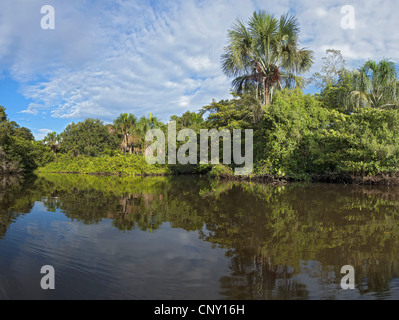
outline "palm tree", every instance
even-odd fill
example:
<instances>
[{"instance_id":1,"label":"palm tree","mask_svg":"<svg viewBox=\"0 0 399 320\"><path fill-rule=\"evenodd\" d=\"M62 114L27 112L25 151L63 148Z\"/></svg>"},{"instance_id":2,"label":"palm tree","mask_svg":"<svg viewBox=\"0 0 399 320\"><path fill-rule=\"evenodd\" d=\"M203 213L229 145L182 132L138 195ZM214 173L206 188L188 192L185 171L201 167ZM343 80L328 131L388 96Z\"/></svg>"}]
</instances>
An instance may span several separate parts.
<instances>
[{"instance_id":1,"label":"palm tree","mask_svg":"<svg viewBox=\"0 0 399 320\"><path fill-rule=\"evenodd\" d=\"M398 106L398 99L397 95L399 92L397 74L394 63L387 60L383 60L378 63L372 60L370 60L365 63L363 67L356 71L352 74L354 90L350 94L352 100L356 105L358 107L363 107L367 106L380 109L385 107Z\"/></svg>"},{"instance_id":2,"label":"palm tree","mask_svg":"<svg viewBox=\"0 0 399 320\"><path fill-rule=\"evenodd\" d=\"M222 56L222 69L227 76L234 77L232 85L238 94L252 84L256 86L256 94L258 99L263 96L263 105L268 106L271 102L274 89L278 89L295 86L304 87L305 79L297 74L310 70L314 57L313 52L305 48L300 48L298 40L300 30L298 21L294 16L287 14L282 16L279 20L263 11L254 12L246 27L238 18L228 33L229 45L225 48L225 52Z\"/></svg>"},{"instance_id":3,"label":"palm tree","mask_svg":"<svg viewBox=\"0 0 399 320\"><path fill-rule=\"evenodd\" d=\"M141 117L137 124L136 129L136 133L139 138L139 145L138 147L139 151L143 152L148 146L146 142L145 141L145 137L147 132L152 129L161 129L165 126L164 125L157 117L155 117L150 113L148 117L144 116Z\"/></svg>"},{"instance_id":4,"label":"palm tree","mask_svg":"<svg viewBox=\"0 0 399 320\"><path fill-rule=\"evenodd\" d=\"M44 143L50 147L51 151L55 153L59 148L60 144L60 136L55 133L57 132L51 132L47 134L47 135L43 140Z\"/></svg>"},{"instance_id":5,"label":"palm tree","mask_svg":"<svg viewBox=\"0 0 399 320\"><path fill-rule=\"evenodd\" d=\"M135 133L135 127L137 123L137 118L132 114L123 113L119 117L115 119L113 125L116 131L121 137L121 149L124 154L127 152L132 153L132 147L136 141L137 137Z\"/></svg>"}]
</instances>

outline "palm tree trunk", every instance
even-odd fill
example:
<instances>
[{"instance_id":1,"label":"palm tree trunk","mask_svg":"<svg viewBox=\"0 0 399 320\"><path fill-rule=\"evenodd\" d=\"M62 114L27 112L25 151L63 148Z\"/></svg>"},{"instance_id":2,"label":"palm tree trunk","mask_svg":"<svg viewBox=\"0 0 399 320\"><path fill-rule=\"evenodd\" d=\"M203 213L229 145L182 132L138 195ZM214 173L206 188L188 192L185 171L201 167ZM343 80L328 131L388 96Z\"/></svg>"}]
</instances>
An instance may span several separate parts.
<instances>
[{"instance_id":1,"label":"palm tree trunk","mask_svg":"<svg viewBox=\"0 0 399 320\"><path fill-rule=\"evenodd\" d=\"M127 151L128 145L128 140L127 135L128 134L124 133L124 138L123 136L124 141L124 145L123 152L124 150L124 154L125 156Z\"/></svg>"},{"instance_id":2,"label":"palm tree trunk","mask_svg":"<svg viewBox=\"0 0 399 320\"><path fill-rule=\"evenodd\" d=\"M266 106L269 106L270 102L270 89L268 83L266 79L264 79L264 103L262 103Z\"/></svg>"}]
</instances>

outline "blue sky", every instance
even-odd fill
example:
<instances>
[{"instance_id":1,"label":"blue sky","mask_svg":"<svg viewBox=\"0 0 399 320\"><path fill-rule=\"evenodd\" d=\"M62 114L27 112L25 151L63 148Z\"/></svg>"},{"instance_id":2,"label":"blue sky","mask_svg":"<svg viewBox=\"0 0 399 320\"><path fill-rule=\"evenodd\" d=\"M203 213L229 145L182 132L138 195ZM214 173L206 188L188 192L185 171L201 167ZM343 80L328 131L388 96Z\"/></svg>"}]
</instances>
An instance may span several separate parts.
<instances>
[{"instance_id":1,"label":"blue sky","mask_svg":"<svg viewBox=\"0 0 399 320\"><path fill-rule=\"evenodd\" d=\"M366 60L387 58L399 63L399 20L395 17L399 9L399 2L394 0L339 1L325 0L318 1L308 0L291 1L285 0L84 0L1 0L0 8L0 104L5 106L10 119L30 129L38 140L51 131L61 132L67 124L90 117L109 122L125 111L140 116L151 112L165 122L174 114L180 115L187 110L195 111L212 101L230 97L230 79L226 78L220 68L220 58L227 39L227 31L237 17L246 21L255 10L263 9L278 16L288 11L296 14L301 26L301 44L315 51L316 60L311 73L320 71L321 62L326 50L330 48L341 50L349 68L357 68ZM55 10L55 30L43 30L40 26L42 15L39 10L45 5L52 5ZM341 26L341 8L345 5L352 5L355 10L355 30L344 30Z\"/></svg>"}]
</instances>

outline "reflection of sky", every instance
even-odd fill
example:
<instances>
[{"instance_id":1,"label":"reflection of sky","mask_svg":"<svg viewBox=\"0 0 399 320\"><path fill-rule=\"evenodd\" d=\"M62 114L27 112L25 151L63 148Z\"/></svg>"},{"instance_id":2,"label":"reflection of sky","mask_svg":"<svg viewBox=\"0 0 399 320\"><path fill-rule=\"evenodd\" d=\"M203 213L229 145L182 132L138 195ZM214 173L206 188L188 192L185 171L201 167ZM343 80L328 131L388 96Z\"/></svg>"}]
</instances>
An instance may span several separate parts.
<instances>
[{"instance_id":1,"label":"reflection of sky","mask_svg":"<svg viewBox=\"0 0 399 320\"><path fill-rule=\"evenodd\" d=\"M99 225L87 225L77 222L73 222L58 211L54 213L46 212L42 203L36 203L31 213L23 217L11 225L5 238L0 243L0 298L44 299L42 298L70 299L194 299L201 297L216 299L220 298L218 290L220 277L227 272L227 262L222 249L212 249L211 244L199 240L197 232L189 232L179 229L172 229L169 224L163 224L161 228L151 233L138 230L123 232L112 226L112 221L104 219ZM40 290L40 270L43 265L53 265L56 273L56 290L51 292Z\"/></svg>"},{"instance_id":2,"label":"reflection of sky","mask_svg":"<svg viewBox=\"0 0 399 320\"><path fill-rule=\"evenodd\" d=\"M372 291L368 292L367 284L363 281L357 281L358 273L356 276L356 288L353 290L342 290L340 282L345 275L336 272L334 266L324 266L318 261L301 261L299 268L295 271L295 275L287 279L276 279L275 288L269 293L273 299L285 294L283 291L287 291L287 287L292 289L294 299L302 299L305 297L309 300L365 300L382 299L399 300L399 278L393 278L388 291L377 293ZM364 290L361 294L360 288Z\"/></svg>"}]
</instances>

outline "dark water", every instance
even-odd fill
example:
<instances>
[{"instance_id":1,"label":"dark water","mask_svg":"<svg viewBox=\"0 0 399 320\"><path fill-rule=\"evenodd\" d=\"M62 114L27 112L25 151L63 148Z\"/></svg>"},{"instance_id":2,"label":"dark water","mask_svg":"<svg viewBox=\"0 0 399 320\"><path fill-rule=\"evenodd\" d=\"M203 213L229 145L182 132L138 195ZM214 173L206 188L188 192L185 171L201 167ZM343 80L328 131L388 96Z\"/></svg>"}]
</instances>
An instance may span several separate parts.
<instances>
[{"instance_id":1,"label":"dark water","mask_svg":"<svg viewBox=\"0 0 399 320\"><path fill-rule=\"evenodd\" d=\"M280 186L239 183L218 183L195 177L153 178L128 178L61 175L49 175L35 178L1 178L0 183L0 299L199 299L391 299L399 299L399 189L337 185L299 184ZM355 267L355 290L341 289L341 268L344 264ZM43 290L39 284L43 276L40 271L45 264L55 268L55 290Z\"/></svg>"}]
</instances>

